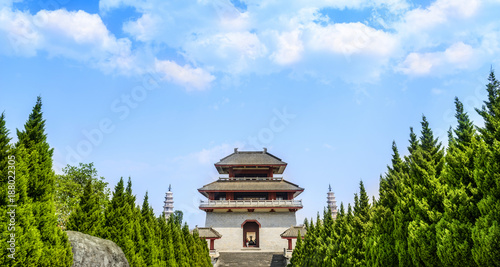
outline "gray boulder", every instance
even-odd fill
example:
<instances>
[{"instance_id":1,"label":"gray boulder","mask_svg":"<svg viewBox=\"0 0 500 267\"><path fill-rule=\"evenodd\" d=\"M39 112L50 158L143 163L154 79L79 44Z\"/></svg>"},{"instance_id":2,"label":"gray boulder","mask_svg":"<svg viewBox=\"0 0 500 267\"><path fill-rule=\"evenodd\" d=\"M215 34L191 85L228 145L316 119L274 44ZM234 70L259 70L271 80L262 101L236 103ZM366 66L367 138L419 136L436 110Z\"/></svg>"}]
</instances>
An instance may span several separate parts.
<instances>
[{"instance_id":1,"label":"gray boulder","mask_svg":"<svg viewBox=\"0 0 500 267\"><path fill-rule=\"evenodd\" d=\"M73 257L73 267L129 267L129 264L121 248L112 241L103 239L78 232L74 231L66 231L70 244L71 242Z\"/></svg>"}]
</instances>

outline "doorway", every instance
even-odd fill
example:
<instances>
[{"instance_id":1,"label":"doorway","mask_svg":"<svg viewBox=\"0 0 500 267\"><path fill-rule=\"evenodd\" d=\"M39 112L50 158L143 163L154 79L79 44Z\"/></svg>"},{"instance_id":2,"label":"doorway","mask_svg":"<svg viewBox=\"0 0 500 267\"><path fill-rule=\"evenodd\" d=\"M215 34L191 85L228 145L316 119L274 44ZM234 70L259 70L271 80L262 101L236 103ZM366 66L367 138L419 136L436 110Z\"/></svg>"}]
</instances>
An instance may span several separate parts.
<instances>
[{"instance_id":1,"label":"doorway","mask_svg":"<svg viewBox=\"0 0 500 267\"><path fill-rule=\"evenodd\" d=\"M250 221L243 224L243 246L246 247L259 247L260 238L259 237L259 226L256 222L252 221Z\"/></svg>"}]
</instances>

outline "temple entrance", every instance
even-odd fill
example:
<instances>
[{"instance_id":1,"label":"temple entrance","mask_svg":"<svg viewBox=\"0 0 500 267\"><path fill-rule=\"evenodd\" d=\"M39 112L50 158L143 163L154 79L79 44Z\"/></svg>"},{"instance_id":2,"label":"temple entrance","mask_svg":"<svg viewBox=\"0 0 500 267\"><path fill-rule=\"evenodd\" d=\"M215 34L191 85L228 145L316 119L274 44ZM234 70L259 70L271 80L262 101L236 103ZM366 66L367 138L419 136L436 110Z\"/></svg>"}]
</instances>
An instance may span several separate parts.
<instances>
[{"instance_id":1,"label":"temple entrance","mask_svg":"<svg viewBox=\"0 0 500 267\"><path fill-rule=\"evenodd\" d=\"M252 221L244 223L243 228L243 246L246 247L259 247L259 240L260 242L259 233L259 226L256 222Z\"/></svg>"}]
</instances>

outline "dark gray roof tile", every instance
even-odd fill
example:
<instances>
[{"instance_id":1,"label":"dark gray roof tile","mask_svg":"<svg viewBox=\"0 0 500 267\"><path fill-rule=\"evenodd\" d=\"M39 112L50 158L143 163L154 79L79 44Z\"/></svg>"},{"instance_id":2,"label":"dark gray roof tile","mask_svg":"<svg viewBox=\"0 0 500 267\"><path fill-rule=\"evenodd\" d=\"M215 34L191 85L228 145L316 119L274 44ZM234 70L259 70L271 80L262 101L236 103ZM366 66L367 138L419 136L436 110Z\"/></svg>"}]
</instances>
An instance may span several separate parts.
<instances>
[{"instance_id":1,"label":"dark gray roof tile","mask_svg":"<svg viewBox=\"0 0 500 267\"><path fill-rule=\"evenodd\" d=\"M235 152L227 156L218 162L214 164L217 166L232 165L288 165L279 158L267 152L267 150L261 151L238 151L235 148Z\"/></svg>"},{"instance_id":2,"label":"dark gray roof tile","mask_svg":"<svg viewBox=\"0 0 500 267\"><path fill-rule=\"evenodd\" d=\"M192 234L195 229L198 231L200 237L205 238L220 238L223 236L211 227L197 227L191 231Z\"/></svg>"},{"instance_id":3,"label":"dark gray roof tile","mask_svg":"<svg viewBox=\"0 0 500 267\"><path fill-rule=\"evenodd\" d=\"M292 237L297 238L298 236L299 230L300 232L301 237L304 237L307 232L306 228L302 225L303 226L293 226L284 231L280 236L285 238L290 237Z\"/></svg>"}]
</instances>

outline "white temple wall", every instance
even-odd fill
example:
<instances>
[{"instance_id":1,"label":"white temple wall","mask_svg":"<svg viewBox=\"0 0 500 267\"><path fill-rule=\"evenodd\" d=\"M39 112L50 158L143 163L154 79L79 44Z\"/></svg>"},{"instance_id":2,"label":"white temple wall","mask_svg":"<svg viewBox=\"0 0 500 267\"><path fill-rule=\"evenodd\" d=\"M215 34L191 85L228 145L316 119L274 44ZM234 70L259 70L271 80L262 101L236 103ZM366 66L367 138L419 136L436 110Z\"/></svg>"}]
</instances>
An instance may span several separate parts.
<instances>
[{"instance_id":1,"label":"white temple wall","mask_svg":"<svg viewBox=\"0 0 500 267\"><path fill-rule=\"evenodd\" d=\"M240 227L241 229L241 224L247 220L257 220L261 225L261 227L283 227L288 228L296 225L296 217L294 212L226 212L222 213L214 212L206 212L206 218L205 227Z\"/></svg>"},{"instance_id":2,"label":"white temple wall","mask_svg":"<svg viewBox=\"0 0 500 267\"><path fill-rule=\"evenodd\" d=\"M222 228L218 228L214 227L214 229L222 235L222 239L216 239L214 245L215 249L221 252L239 252L249 250L243 246L243 229L240 227ZM284 248L288 248L288 241L281 238L280 234L284 232L288 227L280 227L264 228L264 227L259 229L259 247L260 251L282 252Z\"/></svg>"},{"instance_id":3,"label":"white temple wall","mask_svg":"<svg viewBox=\"0 0 500 267\"><path fill-rule=\"evenodd\" d=\"M281 234L290 227L296 225L296 218L294 212L272 213L246 212L242 213L238 212L225 213L207 212L205 227L212 227L222 235L222 238L214 241L215 249L220 252L231 251L242 251L246 250L243 244L243 228L240 226L247 220L255 220L259 222L261 226L259 229L259 247L260 251L265 251L282 252L284 248L288 248L288 241L281 238Z\"/></svg>"}]
</instances>

